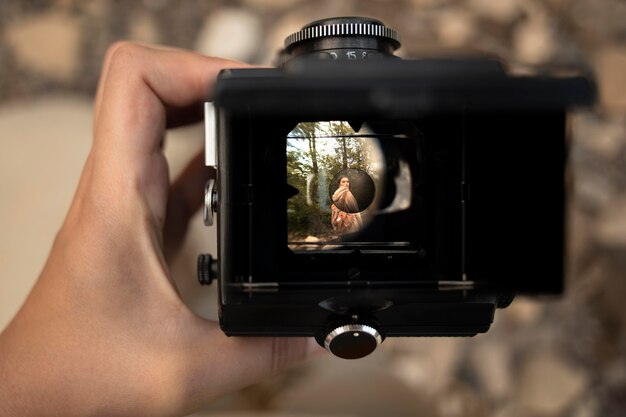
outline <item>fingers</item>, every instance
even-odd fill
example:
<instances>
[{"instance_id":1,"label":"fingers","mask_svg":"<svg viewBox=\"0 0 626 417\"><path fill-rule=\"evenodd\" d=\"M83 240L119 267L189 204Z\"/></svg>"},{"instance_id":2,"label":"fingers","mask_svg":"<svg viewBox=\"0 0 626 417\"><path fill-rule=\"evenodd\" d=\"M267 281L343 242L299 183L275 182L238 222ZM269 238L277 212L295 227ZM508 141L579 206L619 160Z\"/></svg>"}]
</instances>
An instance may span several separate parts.
<instances>
[{"instance_id":1,"label":"fingers","mask_svg":"<svg viewBox=\"0 0 626 417\"><path fill-rule=\"evenodd\" d=\"M103 67L103 72L98 88L94 115L95 127L95 140L100 146L114 147L134 156L138 156L157 149L162 130L166 127L168 116L183 115L183 120L199 114L197 109L190 115L183 110L194 106L211 97L215 79L220 70L225 68L242 67L242 63L222 59L205 57L191 52L170 48L147 46L125 42L121 42L111 47L107 53ZM175 120L171 120L172 126L180 123Z\"/></svg>"},{"instance_id":2,"label":"fingers","mask_svg":"<svg viewBox=\"0 0 626 417\"><path fill-rule=\"evenodd\" d=\"M193 362L186 364L191 368L182 373L187 376L186 383L194 384L184 388L187 394L194 392L191 398L187 398L188 402L196 407L201 407L214 398L263 380L268 377L277 374L305 361L310 358L327 352L312 338L296 337L226 337L216 325L212 327L206 327L203 336L199 339L201 348L195 355L187 356L196 358ZM208 392L212 397L206 397Z\"/></svg>"},{"instance_id":3,"label":"fingers","mask_svg":"<svg viewBox=\"0 0 626 417\"><path fill-rule=\"evenodd\" d=\"M215 169L206 167L204 163L204 151L200 151L190 162L179 177L175 181L171 186L167 205L165 225L164 226L164 248L166 259L170 259L178 250L182 244L184 239L190 218L195 214L202 205L204 201L204 187L207 181L211 178L215 178Z\"/></svg>"},{"instance_id":4,"label":"fingers","mask_svg":"<svg viewBox=\"0 0 626 417\"><path fill-rule=\"evenodd\" d=\"M205 57L186 51L171 47L122 41L114 44L108 49L104 56L101 74L97 88L94 110L94 125L98 124L100 111L103 100L103 94L106 88L107 82L111 67L112 62L121 58L124 59L125 53L120 50L127 49L133 49L142 50L147 53L151 51L156 58L158 52L176 54L190 54L206 61L214 61L218 66L223 63L223 68L236 67L245 67L249 65L237 61ZM176 107L170 107L172 114L168 111L168 126L176 127L185 121L177 122L178 116L185 119L190 117L188 113ZM204 95L197 100L199 102L206 100L210 100L212 90L209 84L206 90L202 92ZM181 70L180 68L172 75L176 75ZM193 118L194 122L200 118ZM171 122L169 116L173 116ZM212 77L208 73L207 76ZM201 112L196 115L201 115Z\"/></svg>"},{"instance_id":5,"label":"fingers","mask_svg":"<svg viewBox=\"0 0 626 417\"><path fill-rule=\"evenodd\" d=\"M150 225L160 231L164 223L169 185L168 168L160 146L167 125L175 126L198 118L201 108L199 103L211 98L216 77L221 69L246 66L238 62L202 56L194 53L173 48L155 47L123 42L111 47L107 53L97 94L94 115L94 142L90 158L93 164L91 180L83 190L92 196L93 202L108 200L107 206L114 210L114 204L137 201L137 196L148 211L137 214L143 218L148 217ZM107 213L107 218L116 213Z\"/></svg>"}]
</instances>

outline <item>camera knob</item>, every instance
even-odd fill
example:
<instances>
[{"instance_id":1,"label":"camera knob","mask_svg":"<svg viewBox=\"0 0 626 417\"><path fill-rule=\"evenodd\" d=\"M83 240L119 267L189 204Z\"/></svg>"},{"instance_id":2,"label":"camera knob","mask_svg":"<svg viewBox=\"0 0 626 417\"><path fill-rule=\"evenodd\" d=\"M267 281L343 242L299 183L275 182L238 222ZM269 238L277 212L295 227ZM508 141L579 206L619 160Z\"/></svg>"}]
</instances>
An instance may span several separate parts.
<instances>
[{"instance_id":1,"label":"camera knob","mask_svg":"<svg viewBox=\"0 0 626 417\"><path fill-rule=\"evenodd\" d=\"M288 36L285 40L285 46L280 58L284 63L290 59L302 56L322 59L343 60L350 60L357 61L383 57L393 57L393 51L400 47L400 38L397 31L384 25L381 21L375 19L362 17L337 17L319 20L306 25L299 31Z\"/></svg>"},{"instance_id":2,"label":"camera knob","mask_svg":"<svg viewBox=\"0 0 626 417\"><path fill-rule=\"evenodd\" d=\"M203 212L203 216L204 222L206 226L212 226L214 222L215 213L217 212L218 202L217 186L215 179L209 179L205 187L205 202Z\"/></svg>"},{"instance_id":3,"label":"camera knob","mask_svg":"<svg viewBox=\"0 0 626 417\"><path fill-rule=\"evenodd\" d=\"M373 352L382 341L382 337L378 331L372 326L361 324L349 324L337 327L327 334L324 341L324 347L334 355L344 359L356 359L364 357Z\"/></svg>"},{"instance_id":4,"label":"camera knob","mask_svg":"<svg viewBox=\"0 0 626 417\"><path fill-rule=\"evenodd\" d=\"M216 260L209 254L201 254L198 256L197 269L197 274L198 280L201 285L210 285L215 278L216 280L218 273L218 265Z\"/></svg>"}]
</instances>

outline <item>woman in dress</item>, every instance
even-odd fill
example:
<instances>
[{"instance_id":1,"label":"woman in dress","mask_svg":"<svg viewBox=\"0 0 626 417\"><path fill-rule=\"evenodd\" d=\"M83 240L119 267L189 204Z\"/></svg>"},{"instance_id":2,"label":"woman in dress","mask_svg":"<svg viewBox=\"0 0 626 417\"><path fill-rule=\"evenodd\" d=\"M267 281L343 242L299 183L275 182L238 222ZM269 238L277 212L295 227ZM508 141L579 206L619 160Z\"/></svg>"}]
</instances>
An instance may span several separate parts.
<instances>
[{"instance_id":1,"label":"woman in dress","mask_svg":"<svg viewBox=\"0 0 626 417\"><path fill-rule=\"evenodd\" d=\"M338 188L333 194L332 198L333 202L331 206L331 223L334 231L342 234L358 231L362 225L362 221L358 204L354 196L350 190L350 184L348 176L340 176L338 183Z\"/></svg>"}]
</instances>

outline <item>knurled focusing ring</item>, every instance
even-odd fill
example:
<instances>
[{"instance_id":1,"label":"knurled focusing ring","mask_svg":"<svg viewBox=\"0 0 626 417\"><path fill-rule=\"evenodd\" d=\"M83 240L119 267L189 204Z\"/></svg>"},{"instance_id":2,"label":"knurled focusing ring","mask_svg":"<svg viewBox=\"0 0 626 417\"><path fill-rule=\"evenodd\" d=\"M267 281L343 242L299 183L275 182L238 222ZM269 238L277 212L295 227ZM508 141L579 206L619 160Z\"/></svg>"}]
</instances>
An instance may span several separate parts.
<instances>
[{"instance_id":1,"label":"knurled focusing ring","mask_svg":"<svg viewBox=\"0 0 626 417\"><path fill-rule=\"evenodd\" d=\"M318 52L323 50L349 48L377 49L380 53L391 54L400 47L400 37L397 31L384 25L380 20L361 17L340 17L325 19L313 22L305 26L299 31L288 36L285 40L285 52L289 55L293 54L298 55Z\"/></svg>"},{"instance_id":2,"label":"knurled focusing ring","mask_svg":"<svg viewBox=\"0 0 626 417\"><path fill-rule=\"evenodd\" d=\"M381 24L359 23L341 23L337 24L323 25L320 26L306 27L299 31L288 36L285 40L285 49L296 43L308 40L326 37L337 36L365 36L383 38L390 40L399 45L400 43L400 37L398 32Z\"/></svg>"}]
</instances>

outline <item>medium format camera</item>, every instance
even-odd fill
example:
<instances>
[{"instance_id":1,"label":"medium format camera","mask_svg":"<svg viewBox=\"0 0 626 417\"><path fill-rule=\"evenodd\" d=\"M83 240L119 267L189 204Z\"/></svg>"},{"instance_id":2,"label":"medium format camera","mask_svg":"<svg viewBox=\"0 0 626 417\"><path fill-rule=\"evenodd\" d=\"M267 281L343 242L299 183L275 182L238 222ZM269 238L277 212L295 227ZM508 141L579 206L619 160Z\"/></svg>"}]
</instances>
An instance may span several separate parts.
<instances>
[{"instance_id":1,"label":"medium format camera","mask_svg":"<svg viewBox=\"0 0 626 417\"><path fill-rule=\"evenodd\" d=\"M198 262L199 278L204 285L218 277L220 327L229 336L314 336L319 343L340 358L358 358L369 354L388 336L471 336L488 330L496 308L508 306L515 294L559 294L563 289L567 142L566 118L568 107L592 105L596 96L592 82L582 77L509 76L498 60L461 57L405 60L392 55L400 45L398 32L371 18L345 17L314 21L286 39L278 67L222 70L215 87L214 103L206 103L206 165L217 167L217 178L206 186L205 223L217 223L218 241L217 256L201 255Z\"/></svg>"}]
</instances>

